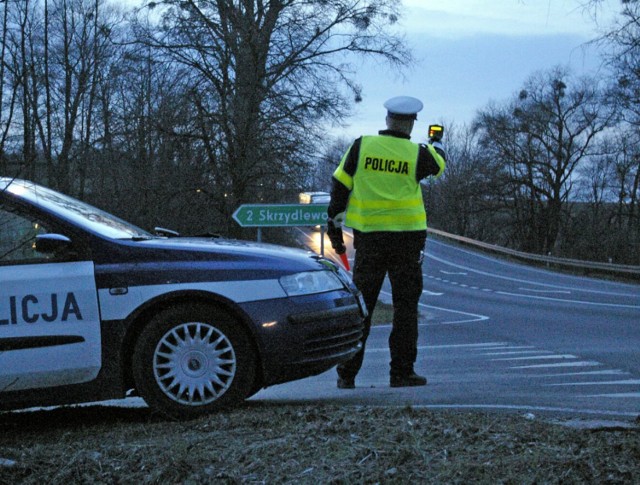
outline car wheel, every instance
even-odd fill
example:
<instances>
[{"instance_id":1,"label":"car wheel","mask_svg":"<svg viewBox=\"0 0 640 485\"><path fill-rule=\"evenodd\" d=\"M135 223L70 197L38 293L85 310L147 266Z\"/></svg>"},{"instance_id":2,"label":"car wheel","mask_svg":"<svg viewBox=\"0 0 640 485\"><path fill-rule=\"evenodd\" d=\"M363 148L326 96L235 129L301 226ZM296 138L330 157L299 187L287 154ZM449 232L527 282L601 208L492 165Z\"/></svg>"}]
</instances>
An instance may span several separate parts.
<instances>
[{"instance_id":1,"label":"car wheel","mask_svg":"<svg viewBox=\"0 0 640 485\"><path fill-rule=\"evenodd\" d=\"M171 307L157 314L142 331L135 345L133 357L133 373L137 390L149 406L167 415L177 418L190 418L206 414L221 408L235 405L247 398L253 388L256 362L255 353L247 332L242 328L238 321L216 307L203 305Z\"/></svg>"}]
</instances>

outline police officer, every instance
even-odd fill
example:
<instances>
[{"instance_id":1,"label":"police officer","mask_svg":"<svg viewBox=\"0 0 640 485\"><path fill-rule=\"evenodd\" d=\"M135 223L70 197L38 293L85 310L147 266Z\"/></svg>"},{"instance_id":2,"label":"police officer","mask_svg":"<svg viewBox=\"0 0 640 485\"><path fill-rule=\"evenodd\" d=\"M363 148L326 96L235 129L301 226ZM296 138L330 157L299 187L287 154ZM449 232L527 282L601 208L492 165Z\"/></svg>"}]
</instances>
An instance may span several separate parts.
<instances>
[{"instance_id":1,"label":"police officer","mask_svg":"<svg viewBox=\"0 0 640 485\"><path fill-rule=\"evenodd\" d=\"M445 168L445 153L438 137L423 145L411 142L410 137L418 113L423 107L423 103L414 97L400 96L388 100L383 106L387 109L386 128L376 136L364 136L355 140L344 155L334 173L329 209L328 234L333 248L340 255L346 251L340 222L353 229L355 253L353 276L354 282L363 295L369 314L366 320L362 350L349 361L338 366L338 388L351 389L355 387L355 378L362 365L364 349L371 325L371 316L385 277L388 273L392 288L393 310L393 325L389 340L391 356L390 367L390 387L425 386L427 379L413 372L417 354L418 320L418 302L422 292L422 260L426 237L426 216L420 183L424 177L441 175Z\"/></svg>"}]
</instances>

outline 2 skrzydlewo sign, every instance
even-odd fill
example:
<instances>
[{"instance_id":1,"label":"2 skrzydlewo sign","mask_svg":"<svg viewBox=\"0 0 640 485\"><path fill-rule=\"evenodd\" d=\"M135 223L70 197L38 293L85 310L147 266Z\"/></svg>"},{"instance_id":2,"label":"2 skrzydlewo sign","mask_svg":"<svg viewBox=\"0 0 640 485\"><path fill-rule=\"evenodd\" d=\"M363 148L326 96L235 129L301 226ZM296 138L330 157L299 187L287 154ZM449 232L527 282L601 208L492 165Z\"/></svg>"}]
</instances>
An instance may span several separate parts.
<instances>
[{"instance_id":1,"label":"2 skrzydlewo sign","mask_svg":"<svg viewBox=\"0 0 640 485\"><path fill-rule=\"evenodd\" d=\"M287 227L324 225L327 221L327 204L243 204L232 215L233 219L242 227Z\"/></svg>"}]
</instances>

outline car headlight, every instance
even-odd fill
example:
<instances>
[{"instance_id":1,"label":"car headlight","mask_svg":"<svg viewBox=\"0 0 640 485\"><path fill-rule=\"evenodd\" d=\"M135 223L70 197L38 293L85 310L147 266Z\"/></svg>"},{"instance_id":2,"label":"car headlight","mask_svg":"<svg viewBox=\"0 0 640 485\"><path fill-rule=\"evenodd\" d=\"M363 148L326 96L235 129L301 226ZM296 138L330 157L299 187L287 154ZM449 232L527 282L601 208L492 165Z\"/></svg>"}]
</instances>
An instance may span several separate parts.
<instances>
[{"instance_id":1,"label":"car headlight","mask_svg":"<svg viewBox=\"0 0 640 485\"><path fill-rule=\"evenodd\" d=\"M349 273L344 269L340 266L337 266L337 272L338 276L345 285L345 286L349 287L352 283L352 279Z\"/></svg>"},{"instance_id":2,"label":"car headlight","mask_svg":"<svg viewBox=\"0 0 640 485\"><path fill-rule=\"evenodd\" d=\"M282 287L288 296L296 296L344 289L344 285L335 273L331 271L311 271L298 273L281 277L279 281Z\"/></svg>"}]
</instances>

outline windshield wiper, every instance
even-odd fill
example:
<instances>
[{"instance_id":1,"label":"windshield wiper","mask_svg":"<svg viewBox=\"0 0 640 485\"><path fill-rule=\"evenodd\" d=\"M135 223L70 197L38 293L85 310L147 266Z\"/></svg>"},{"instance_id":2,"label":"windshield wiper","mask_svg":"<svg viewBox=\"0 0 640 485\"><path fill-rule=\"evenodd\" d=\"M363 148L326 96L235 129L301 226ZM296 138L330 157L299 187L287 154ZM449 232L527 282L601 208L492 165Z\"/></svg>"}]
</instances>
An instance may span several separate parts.
<instances>
[{"instance_id":1,"label":"windshield wiper","mask_svg":"<svg viewBox=\"0 0 640 485\"><path fill-rule=\"evenodd\" d=\"M166 228L160 227L155 227L154 229L154 233L159 236L172 237L177 237L181 235L177 232Z\"/></svg>"}]
</instances>

